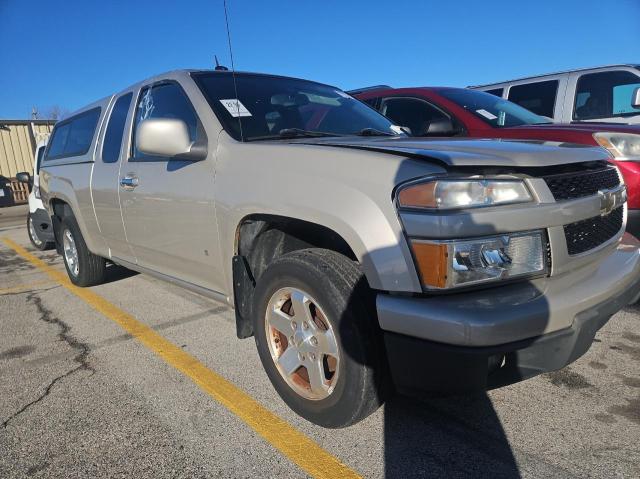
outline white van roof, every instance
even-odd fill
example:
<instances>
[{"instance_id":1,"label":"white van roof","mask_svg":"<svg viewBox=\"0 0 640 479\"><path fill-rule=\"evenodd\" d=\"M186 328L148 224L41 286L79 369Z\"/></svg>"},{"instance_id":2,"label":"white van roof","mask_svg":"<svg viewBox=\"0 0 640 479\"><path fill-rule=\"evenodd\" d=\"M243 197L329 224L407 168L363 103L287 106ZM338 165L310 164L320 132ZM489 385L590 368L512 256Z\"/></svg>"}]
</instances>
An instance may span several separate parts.
<instances>
[{"instance_id":1,"label":"white van roof","mask_svg":"<svg viewBox=\"0 0 640 479\"><path fill-rule=\"evenodd\" d=\"M538 75L534 75L507 80L477 85L471 85L467 88L482 88L507 83L532 79L540 79L549 76L585 71L593 71L624 67L631 68L640 68L640 64L634 63L628 63L626 64L616 64L584 68L573 69L549 73Z\"/></svg>"}]
</instances>

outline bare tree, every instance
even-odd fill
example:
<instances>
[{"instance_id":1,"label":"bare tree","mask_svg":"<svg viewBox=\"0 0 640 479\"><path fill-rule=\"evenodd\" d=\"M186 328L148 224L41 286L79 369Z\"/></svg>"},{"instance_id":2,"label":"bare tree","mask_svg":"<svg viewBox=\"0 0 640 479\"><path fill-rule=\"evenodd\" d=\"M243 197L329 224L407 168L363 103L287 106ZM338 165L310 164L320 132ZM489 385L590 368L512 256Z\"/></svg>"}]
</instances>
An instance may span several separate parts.
<instances>
[{"instance_id":1,"label":"bare tree","mask_svg":"<svg viewBox=\"0 0 640 479\"><path fill-rule=\"evenodd\" d=\"M70 113L69 110L58 105L54 105L37 113L38 119L60 120L66 117Z\"/></svg>"}]
</instances>

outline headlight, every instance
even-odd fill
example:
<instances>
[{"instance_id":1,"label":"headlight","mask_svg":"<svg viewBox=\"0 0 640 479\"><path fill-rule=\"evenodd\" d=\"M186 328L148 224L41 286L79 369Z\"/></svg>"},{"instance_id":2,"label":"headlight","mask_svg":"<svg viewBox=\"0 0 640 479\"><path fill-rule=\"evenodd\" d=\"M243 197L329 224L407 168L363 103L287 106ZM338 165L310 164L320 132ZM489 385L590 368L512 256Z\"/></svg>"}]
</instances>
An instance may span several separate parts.
<instances>
[{"instance_id":1,"label":"headlight","mask_svg":"<svg viewBox=\"0 0 640 479\"><path fill-rule=\"evenodd\" d=\"M490 206L529 202L533 199L526 186L521 180L499 179L436 179L427 182L410 184L401 188L398 194L398 203L400 207L410 207L434 209L441 210Z\"/></svg>"},{"instance_id":2,"label":"headlight","mask_svg":"<svg viewBox=\"0 0 640 479\"><path fill-rule=\"evenodd\" d=\"M542 275L547 273L546 251L543 230L524 233L506 234L498 236L456 241L431 241L415 240L411 242L417 266L424 286L431 289L440 289L453 288L500 280Z\"/></svg>"},{"instance_id":3,"label":"headlight","mask_svg":"<svg viewBox=\"0 0 640 479\"><path fill-rule=\"evenodd\" d=\"M598 144L607 150L616 160L623 161L640 161L640 135L626 133L600 132L593 135Z\"/></svg>"}]
</instances>

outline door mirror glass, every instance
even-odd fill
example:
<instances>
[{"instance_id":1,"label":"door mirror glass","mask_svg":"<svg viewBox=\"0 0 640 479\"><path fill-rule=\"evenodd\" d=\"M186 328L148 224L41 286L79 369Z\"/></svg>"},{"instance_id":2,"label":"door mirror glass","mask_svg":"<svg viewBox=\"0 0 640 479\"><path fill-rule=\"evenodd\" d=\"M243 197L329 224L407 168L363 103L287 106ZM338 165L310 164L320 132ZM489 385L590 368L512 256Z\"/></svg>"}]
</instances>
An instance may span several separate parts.
<instances>
[{"instance_id":1,"label":"door mirror glass","mask_svg":"<svg viewBox=\"0 0 640 479\"><path fill-rule=\"evenodd\" d=\"M640 86L633 91L633 93L631 99L631 105L633 108L640 109Z\"/></svg>"},{"instance_id":2,"label":"door mirror glass","mask_svg":"<svg viewBox=\"0 0 640 479\"><path fill-rule=\"evenodd\" d=\"M165 157L196 161L206 158L206 150L203 155L202 149L198 147L194 148L194 142L191 141L188 127L186 123L180 119L168 118L151 118L143 120L138 126L136 133L136 149L146 155Z\"/></svg>"}]
</instances>

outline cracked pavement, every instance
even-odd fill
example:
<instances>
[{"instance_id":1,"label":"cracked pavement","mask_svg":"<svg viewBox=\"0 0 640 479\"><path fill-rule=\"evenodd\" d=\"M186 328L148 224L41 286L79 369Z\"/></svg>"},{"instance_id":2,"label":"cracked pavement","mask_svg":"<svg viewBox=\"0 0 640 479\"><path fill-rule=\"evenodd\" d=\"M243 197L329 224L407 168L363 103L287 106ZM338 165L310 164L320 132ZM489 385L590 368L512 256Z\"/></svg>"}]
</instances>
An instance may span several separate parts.
<instances>
[{"instance_id":1,"label":"cracked pavement","mask_svg":"<svg viewBox=\"0 0 640 479\"><path fill-rule=\"evenodd\" d=\"M57 337L78 353L72 358L77 365L64 373L56 377L45 387L43 392L37 398L21 407L20 409L0 424L0 427L6 428L13 419L24 413L31 407L37 404L50 394L51 390L56 384L75 373L82 370L89 370L92 374L96 371L91 367L87 361L87 357L89 353L89 346L86 344L77 340L70 335L70 327L57 317L54 316L51 310L47 309L43 304L42 300L34 290L27 290L21 294L26 294L26 302L36 305L38 318L47 323L57 325L60 329ZM15 348L9 351L8 357L19 357L26 353L30 352L30 348Z\"/></svg>"},{"instance_id":2,"label":"cracked pavement","mask_svg":"<svg viewBox=\"0 0 640 479\"><path fill-rule=\"evenodd\" d=\"M421 402L398 397L363 422L344 430L328 430L313 426L291 413L274 391L262 369L252 340L236 340L232 313L227 307L146 276L132 274L120 268L111 268L109 283L90 289L144 323L237 386L365 477L379 478L444 477L640 477L640 307L628 307L600 331L590 351L568 368L478 396L436 398ZM239 419L118 326L100 314L0 243L0 478L43 477L265 477L294 478L306 475ZM0 232L27 247L27 234L22 226ZM64 267L54 251L33 253L61 272Z\"/></svg>"}]
</instances>

